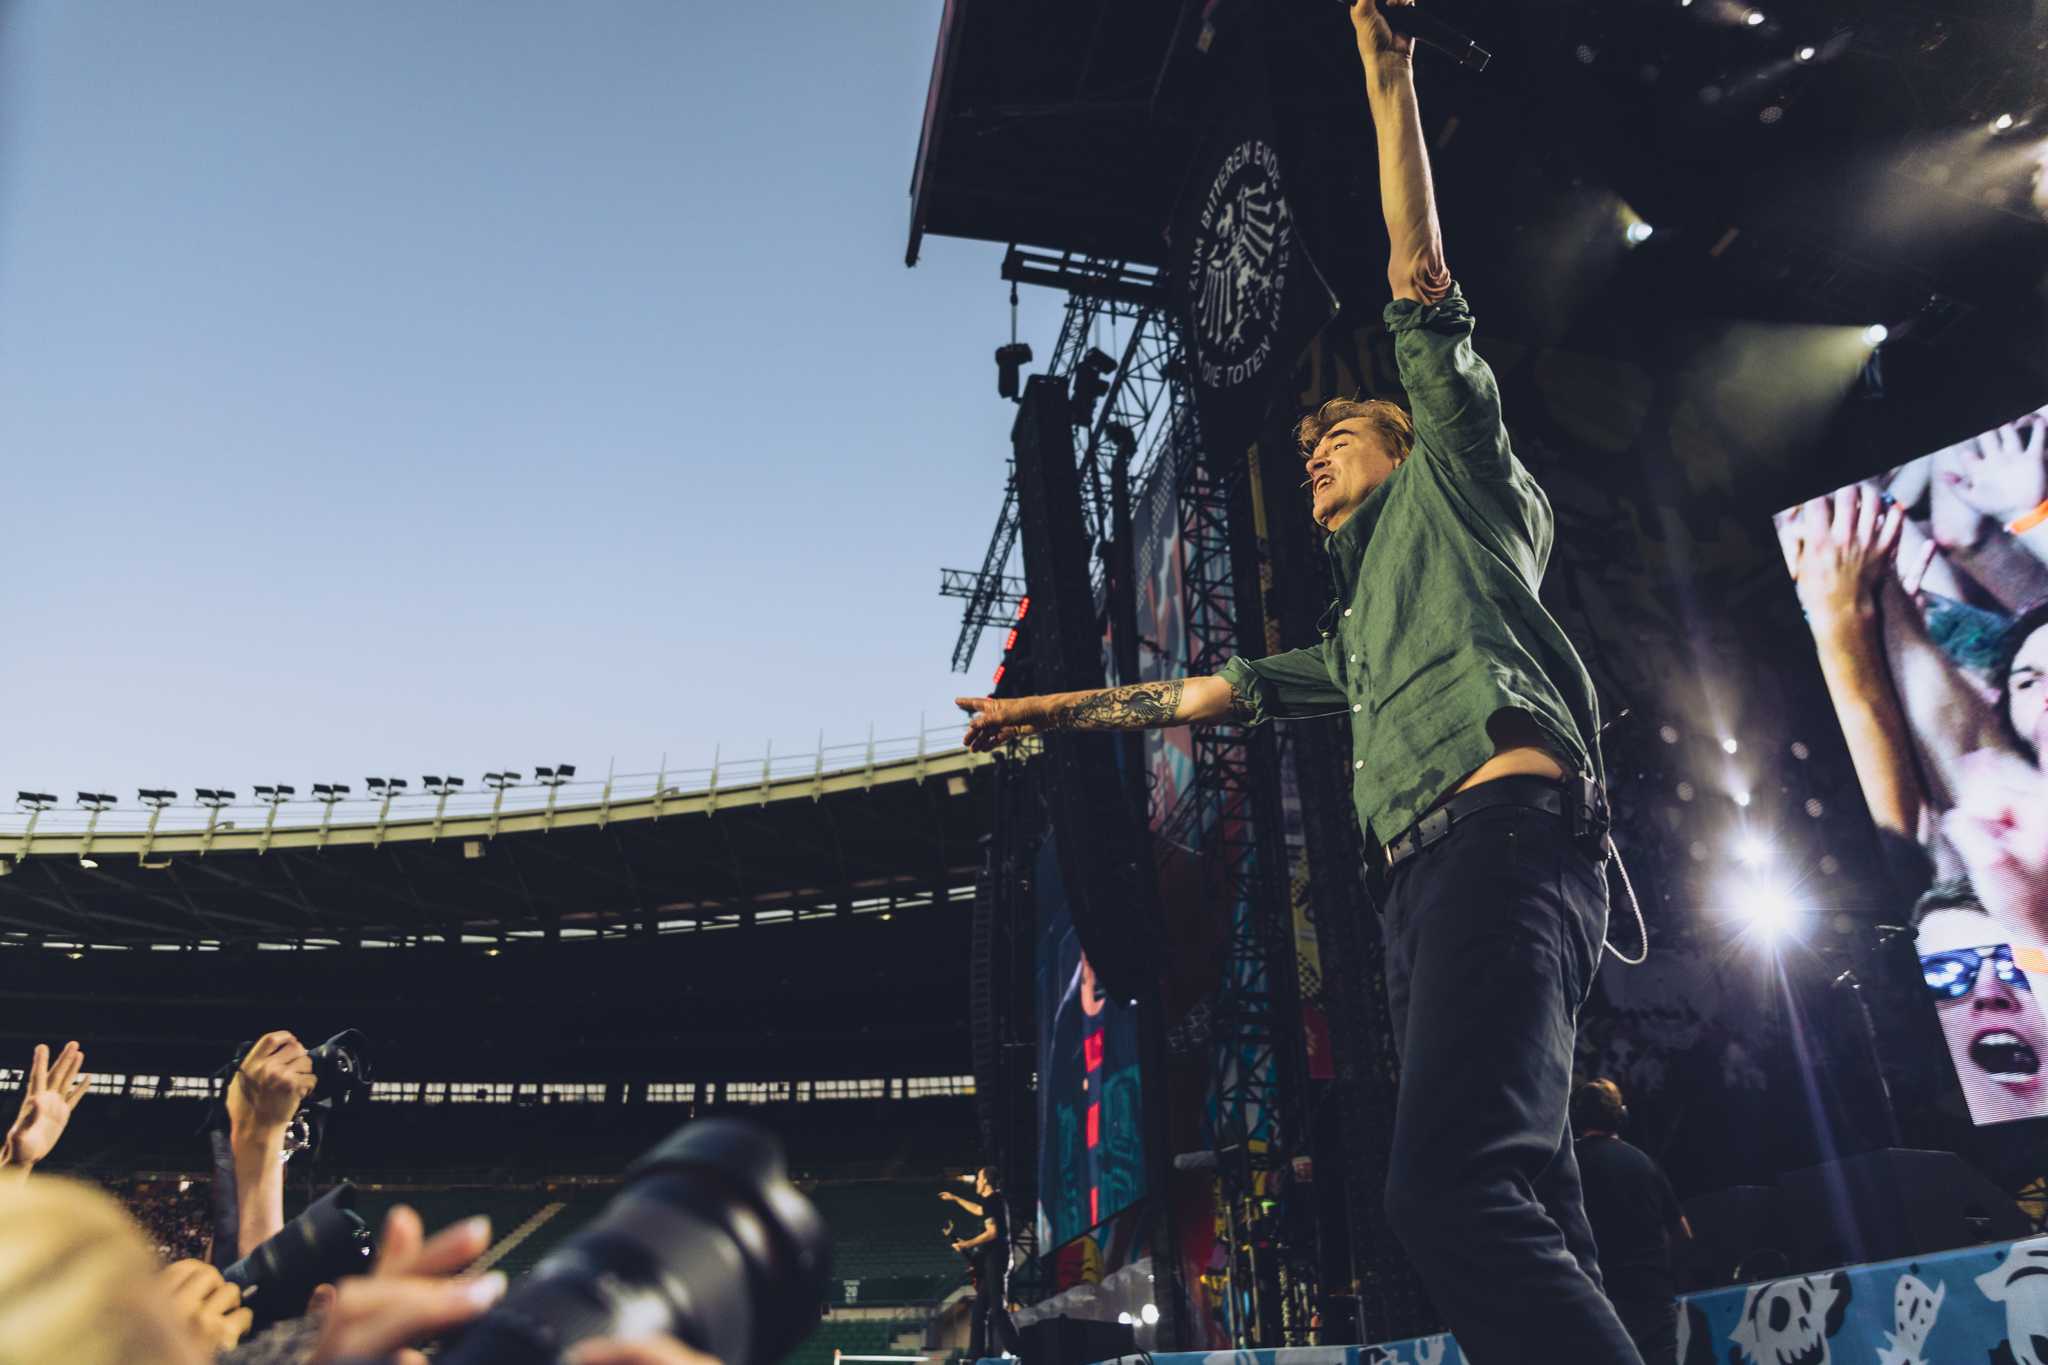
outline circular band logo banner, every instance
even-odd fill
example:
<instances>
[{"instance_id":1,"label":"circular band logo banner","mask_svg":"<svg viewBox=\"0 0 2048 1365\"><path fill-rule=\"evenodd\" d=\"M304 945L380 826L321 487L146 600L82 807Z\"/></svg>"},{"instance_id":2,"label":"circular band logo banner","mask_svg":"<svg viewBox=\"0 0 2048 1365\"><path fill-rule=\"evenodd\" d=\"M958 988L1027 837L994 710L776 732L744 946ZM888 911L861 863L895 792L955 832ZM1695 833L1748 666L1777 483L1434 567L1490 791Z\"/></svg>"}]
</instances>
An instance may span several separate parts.
<instances>
[{"instance_id":1,"label":"circular band logo banner","mask_svg":"<svg viewBox=\"0 0 2048 1365\"><path fill-rule=\"evenodd\" d=\"M1294 248L1291 217L1281 186L1278 157L1267 141L1251 138L1225 155L1210 185L1197 222L1186 279L1199 383L1211 391L1235 388L1260 373L1270 355L1279 332L1289 264Z\"/></svg>"}]
</instances>

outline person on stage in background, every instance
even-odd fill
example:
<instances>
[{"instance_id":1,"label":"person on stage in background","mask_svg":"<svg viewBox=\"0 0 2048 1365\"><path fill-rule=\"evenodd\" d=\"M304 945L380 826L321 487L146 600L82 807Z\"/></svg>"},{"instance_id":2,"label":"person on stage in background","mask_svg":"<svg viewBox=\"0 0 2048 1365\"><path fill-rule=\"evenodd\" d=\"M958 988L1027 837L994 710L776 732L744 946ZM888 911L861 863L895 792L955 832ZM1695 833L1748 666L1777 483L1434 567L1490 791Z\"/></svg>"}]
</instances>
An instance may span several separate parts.
<instances>
[{"instance_id":1,"label":"person on stage in background","mask_svg":"<svg viewBox=\"0 0 2048 1365\"><path fill-rule=\"evenodd\" d=\"M1690 1243L1692 1232L1665 1174L1651 1157L1618 1136L1628 1120L1623 1097L1615 1083L1600 1078L1580 1086L1571 1097L1571 1117L1587 1215L1598 1250L1605 1291L1646 1365L1675 1365L1677 1313L1674 1257Z\"/></svg>"},{"instance_id":2,"label":"person on stage in background","mask_svg":"<svg viewBox=\"0 0 2048 1365\"><path fill-rule=\"evenodd\" d=\"M995 1167L981 1167L975 1180L976 1201L970 1201L950 1191L942 1191L939 1197L984 1220L984 1230L975 1237L953 1241L953 1250L974 1256L976 1292L968 1356L970 1362L1000 1353L1017 1354L1016 1334L1007 1312L1011 1248L1009 1209L1001 1191L1001 1175Z\"/></svg>"},{"instance_id":3,"label":"person on stage in background","mask_svg":"<svg viewBox=\"0 0 2048 1365\"><path fill-rule=\"evenodd\" d=\"M1555 531L1549 501L1510 448L1495 378L1472 346L1473 318L1445 263L1413 79L1411 41L1389 29L1374 0L1358 0L1350 12L1376 131L1393 300L1384 314L1413 416L1388 402L1332 401L1300 425L1315 521L1324 529L1338 591L1318 646L1260 659L1233 658L1217 675L1034 698L964 698L970 750L989 751L1024 733L1212 724L1255 725L1274 718L1348 713L1355 803L1368 848L1388 874L1381 911L1388 996L1401 1073L1386 1193L1386 1211L1447 1325L1475 1365L1557 1360L1582 1365L1637 1365L1638 1353L1602 1289L1567 1118L1577 1014L1591 987L1606 929L1605 824L1595 690L1572 645L1537 597Z\"/></svg>"}]
</instances>

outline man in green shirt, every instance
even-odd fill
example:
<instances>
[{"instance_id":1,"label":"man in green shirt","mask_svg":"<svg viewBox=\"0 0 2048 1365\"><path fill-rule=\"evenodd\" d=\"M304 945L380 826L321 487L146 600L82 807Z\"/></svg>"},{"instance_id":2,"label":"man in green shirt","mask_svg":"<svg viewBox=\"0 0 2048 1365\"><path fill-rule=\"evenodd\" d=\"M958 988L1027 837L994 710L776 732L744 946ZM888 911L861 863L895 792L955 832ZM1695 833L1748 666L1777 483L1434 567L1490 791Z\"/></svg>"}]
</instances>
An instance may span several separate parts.
<instances>
[{"instance_id":1,"label":"man in green shirt","mask_svg":"<svg viewBox=\"0 0 2048 1365\"><path fill-rule=\"evenodd\" d=\"M1471 348L1471 316L1445 265L1413 84L1411 43L1389 29L1372 0L1351 9L1377 135L1383 206L1391 241L1387 322L1414 417L1385 402L1333 402L1301 425L1315 519L1325 530L1338 589L1319 646L1258 660L1233 659L1216 675L1033 698L966 698L969 748L985 752L1023 733L1258 723L1270 718L1349 713L1355 802L1369 852L1389 869L1382 918L1389 1003L1402 1070L1386 1198L1387 1214L1465 1355L1479 1365L1542 1360L1638 1365L1639 1357L1601 1289L1566 1117L1576 1017L1599 962L1607 914L1596 695L1580 660L1536 595L1554 534L1548 500L1510 450L1493 374Z\"/></svg>"}]
</instances>

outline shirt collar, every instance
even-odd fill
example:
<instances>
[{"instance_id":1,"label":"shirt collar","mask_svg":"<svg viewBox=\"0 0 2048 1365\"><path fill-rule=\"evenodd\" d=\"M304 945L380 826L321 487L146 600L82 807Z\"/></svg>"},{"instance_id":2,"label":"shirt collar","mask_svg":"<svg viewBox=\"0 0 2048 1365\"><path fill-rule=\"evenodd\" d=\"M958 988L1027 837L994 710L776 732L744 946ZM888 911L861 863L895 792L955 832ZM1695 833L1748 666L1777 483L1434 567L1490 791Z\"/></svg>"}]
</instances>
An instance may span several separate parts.
<instances>
[{"instance_id":1,"label":"shirt collar","mask_svg":"<svg viewBox=\"0 0 2048 1365\"><path fill-rule=\"evenodd\" d=\"M1377 523L1384 510L1389 488L1401 470L1397 469L1373 489L1366 499L1326 541L1325 549L1331 558L1341 596L1349 597L1358 577L1361 563Z\"/></svg>"}]
</instances>

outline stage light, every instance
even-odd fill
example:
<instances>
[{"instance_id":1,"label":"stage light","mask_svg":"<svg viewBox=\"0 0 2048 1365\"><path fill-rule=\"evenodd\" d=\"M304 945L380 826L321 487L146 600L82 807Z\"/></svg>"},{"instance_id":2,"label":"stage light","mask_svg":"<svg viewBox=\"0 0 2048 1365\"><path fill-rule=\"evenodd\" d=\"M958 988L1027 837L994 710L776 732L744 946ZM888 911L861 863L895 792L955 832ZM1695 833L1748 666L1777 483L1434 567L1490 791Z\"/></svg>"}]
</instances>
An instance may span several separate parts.
<instances>
[{"instance_id":1,"label":"stage light","mask_svg":"<svg viewBox=\"0 0 2048 1365\"><path fill-rule=\"evenodd\" d=\"M1794 740L1790 747L1791 754L1797 759L1803 761L1810 757L1810 749L1804 742Z\"/></svg>"},{"instance_id":2,"label":"stage light","mask_svg":"<svg viewBox=\"0 0 2048 1365\"><path fill-rule=\"evenodd\" d=\"M1136 1325L1132 1316L1128 1311L1119 1313L1117 1321L1122 1325Z\"/></svg>"},{"instance_id":3,"label":"stage light","mask_svg":"<svg viewBox=\"0 0 2048 1365\"><path fill-rule=\"evenodd\" d=\"M1817 798L1808 798L1804 804L1804 809L1809 816L1816 819L1822 817L1825 812L1825 805Z\"/></svg>"},{"instance_id":4,"label":"stage light","mask_svg":"<svg viewBox=\"0 0 2048 1365\"><path fill-rule=\"evenodd\" d=\"M82 869L95 869L100 865L90 857L82 856L78 860L78 866Z\"/></svg>"},{"instance_id":5,"label":"stage light","mask_svg":"<svg viewBox=\"0 0 2048 1365\"><path fill-rule=\"evenodd\" d=\"M1720 746L1725 754L1733 755L1738 752L1739 744L1736 739L1730 737L1721 739Z\"/></svg>"},{"instance_id":6,"label":"stage light","mask_svg":"<svg viewBox=\"0 0 2048 1365\"><path fill-rule=\"evenodd\" d=\"M1889 338L1889 330L1884 324L1874 323L1863 328L1860 335L1864 344L1871 347L1879 346Z\"/></svg>"},{"instance_id":7,"label":"stage light","mask_svg":"<svg viewBox=\"0 0 2048 1365\"><path fill-rule=\"evenodd\" d=\"M1771 104L1759 111L1758 118L1759 122L1768 125L1775 124L1783 118L1784 112L1782 106Z\"/></svg>"},{"instance_id":8,"label":"stage light","mask_svg":"<svg viewBox=\"0 0 2048 1365\"><path fill-rule=\"evenodd\" d=\"M1141 1307L1140 1316L1145 1325L1155 1325L1159 1319L1159 1311L1156 1304L1148 1303Z\"/></svg>"},{"instance_id":9,"label":"stage light","mask_svg":"<svg viewBox=\"0 0 2048 1365\"><path fill-rule=\"evenodd\" d=\"M1751 795L1750 791L1738 789L1732 793L1733 799L1738 806L1746 808L1750 805Z\"/></svg>"},{"instance_id":10,"label":"stage light","mask_svg":"<svg viewBox=\"0 0 2048 1365\"><path fill-rule=\"evenodd\" d=\"M1646 222L1638 220L1629 224L1625 231L1625 238L1632 246L1648 240L1654 234L1654 228Z\"/></svg>"},{"instance_id":11,"label":"stage light","mask_svg":"<svg viewBox=\"0 0 2048 1365\"><path fill-rule=\"evenodd\" d=\"M1765 15L1759 10L1751 9L1744 14L1743 19L1744 24L1751 27L1761 26L1765 21Z\"/></svg>"},{"instance_id":12,"label":"stage light","mask_svg":"<svg viewBox=\"0 0 2048 1365\"><path fill-rule=\"evenodd\" d=\"M1801 63L1808 63L1814 60L1817 52L1813 46L1802 46L1795 54L1795 60Z\"/></svg>"},{"instance_id":13,"label":"stage light","mask_svg":"<svg viewBox=\"0 0 2048 1365\"><path fill-rule=\"evenodd\" d=\"M1759 880L1736 895L1736 912L1760 938L1768 942L1774 942L1794 932L1807 909L1805 903L1788 889L1771 882Z\"/></svg>"},{"instance_id":14,"label":"stage light","mask_svg":"<svg viewBox=\"0 0 2048 1365\"><path fill-rule=\"evenodd\" d=\"M1743 837L1737 844L1737 857L1741 862L1754 866L1768 865L1774 859L1775 851L1769 841L1757 835L1751 834Z\"/></svg>"},{"instance_id":15,"label":"stage light","mask_svg":"<svg viewBox=\"0 0 2048 1365\"><path fill-rule=\"evenodd\" d=\"M1016 399L1020 396L1020 374L1023 366L1031 363L1033 358L1031 349L1027 343L1014 342L996 349L995 359L999 369L999 398Z\"/></svg>"},{"instance_id":16,"label":"stage light","mask_svg":"<svg viewBox=\"0 0 2048 1365\"><path fill-rule=\"evenodd\" d=\"M2015 123L2014 116L2008 113L1999 115L1992 121L1991 126L1994 131L2004 131L2010 129Z\"/></svg>"}]
</instances>

